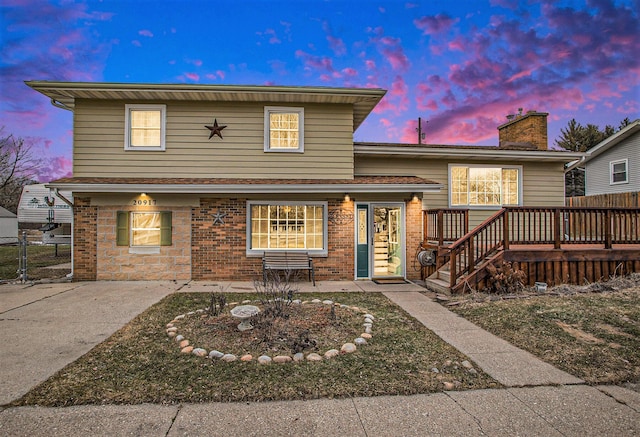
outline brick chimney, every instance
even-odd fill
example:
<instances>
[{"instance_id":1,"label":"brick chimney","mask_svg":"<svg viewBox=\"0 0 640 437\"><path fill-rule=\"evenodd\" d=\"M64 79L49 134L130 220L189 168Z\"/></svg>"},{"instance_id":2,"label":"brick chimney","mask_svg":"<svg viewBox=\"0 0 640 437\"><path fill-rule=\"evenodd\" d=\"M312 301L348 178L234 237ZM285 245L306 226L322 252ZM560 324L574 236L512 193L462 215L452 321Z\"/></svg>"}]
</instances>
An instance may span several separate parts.
<instances>
[{"instance_id":1,"label":"brick chimney","mask_svg":"<svg viewBox=\"0 0 640 437\"><path fill-rule=\"evenodd\" d=\"M504 148L515 148L527 146L540 150L548 150L547 123L547 118L549 114L535 111L529 111L523 115L521 107L518 114L510 115L507 116L508 122L498 126L499 134L499 147Z\"/></svg>"}]
</instances>

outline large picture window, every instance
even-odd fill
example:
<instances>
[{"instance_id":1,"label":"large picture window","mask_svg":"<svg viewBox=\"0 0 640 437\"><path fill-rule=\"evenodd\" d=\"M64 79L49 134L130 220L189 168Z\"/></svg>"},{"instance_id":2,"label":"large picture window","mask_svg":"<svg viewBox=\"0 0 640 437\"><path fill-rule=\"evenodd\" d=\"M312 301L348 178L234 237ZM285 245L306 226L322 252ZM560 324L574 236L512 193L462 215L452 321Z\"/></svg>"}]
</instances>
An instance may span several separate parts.
<instances>
[{"instance_id":1,"label":"large picture window","mask_svg":"<svg viewBox=\"0 0 640 437\"><path fill-rule=\"evenodd\" d=\"M326 254L327 232L326 212L327 208L326 203L304 203L292 202L286 203L250 202L248 206L249 213L248 222L248 254L260 254L266 250L303 250L318 255Z\"/></svg>"},{"instance_id":2,"label":"large picture window","mask_svg":"<svg viewBox=\"0 0 640 437\"><path fill-rule=\"evenodd\" d=\"M265 107L265 141L264 150L274 152L304 152L304 108L274 107Z\"/></svg>"},{"instance_id":3,"label":"large picture window","mask_svg":"<svg viewBox=\"0 0 640 437\"><path fill-rule=\"evenodd\" d=\"M165 129L166 105L126 105L125 138L125 150L165 150Z\"/></svg>"},{"instance_id":4,"label":"large picture window","mask_svg":"<svg viewBox=\"0 0 640 437\"><path fill-rule=\"evenodd\" d=\"M521 167L494 167L450 165L449 170L450 202L450 206L489 207L499 207L505 205L519 205L521 201Z\"/></svg>"}]
</instances>

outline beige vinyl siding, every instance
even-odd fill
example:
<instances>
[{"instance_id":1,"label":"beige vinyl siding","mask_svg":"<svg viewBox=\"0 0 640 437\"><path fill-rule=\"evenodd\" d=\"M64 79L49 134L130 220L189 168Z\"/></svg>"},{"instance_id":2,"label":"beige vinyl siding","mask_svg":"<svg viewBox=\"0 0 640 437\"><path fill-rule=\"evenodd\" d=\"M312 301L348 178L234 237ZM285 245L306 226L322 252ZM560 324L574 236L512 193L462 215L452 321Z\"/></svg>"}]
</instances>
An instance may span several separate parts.
<instances>
[{"instance_id":1,"label":"beige vinyl siding","mask_svg":"<svg viewBox=\"0 0 640 437\"><path fill-rule=\"evenodd\" d=\"M265 104L204 103L190 102L162 102L167 104L166 151L124 151L125 102L77 100L74 119L74 177L207 177L230 178L303 178L324 179L353 177L353 118L351 105L305 105L305 152L301 154L264 152L264 108ZM215 118L220 126L227 126L222 132L223 140L216 136L209 139L210 131L203 126L213 124Z\"/></svg>"},{"instance_id":2,"label":"beige vinyl siding","mask_svg":"<svg viewBox=\"0 0 640 437\"><path fill-rule=\"evenodd\" d=\"M416 176L428 179L443 185L442 191L435 193L425 193L423 197L423 209L448 208L448 166L450 161L427 158L423 159L392 158L384 157L357 157L355 164L355 175L370 175L374 174ZM562 163L539 163L508 161L493 162L489 161L464 160L457 158L450 163L474 165L501 166L515 165L522 166L522 206L564 206L564 176ZM470 229L475 227L499 209L470 209L469 216Z\"/></svg>"}]
</instances>

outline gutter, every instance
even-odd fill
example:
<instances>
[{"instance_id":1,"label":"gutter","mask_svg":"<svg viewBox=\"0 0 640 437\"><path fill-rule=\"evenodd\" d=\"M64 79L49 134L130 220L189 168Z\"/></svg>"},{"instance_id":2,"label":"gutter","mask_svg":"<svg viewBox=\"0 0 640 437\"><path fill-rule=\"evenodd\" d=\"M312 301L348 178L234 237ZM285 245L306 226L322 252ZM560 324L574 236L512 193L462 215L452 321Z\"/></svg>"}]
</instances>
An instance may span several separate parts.
<instances>
[{"instance_id":1,"label":"gutter","mask_svg":"<svg viewBox=\"0 0 640 437\"><path fill-rule=\"evenodd\" d=\"M311 185L295 184L287 185L277 184L261 185L257 184L245 185L228 184L224 185L208 184L195 185L185 184L100 184L64 183L58 184L52 183L46 185L57 190L63 188L73 192L96 193L130 193L135 192L181 194L313 194L342 193L346 192L355 193L369 193L373 192L382 193L427 192L438 192L443 188L443 184L317 184Z\"/></svg>"},{"instance_id":2,"label":"gutter","mask_svg":"<svg viewBox=\"0 0 640 437\"><path fill-rule=\"evenodd\" d=\"M580 166L585 163L587 159L587 155L582 156L579 160L572 161L569 165L564 171L565 174L574 169Z\"/></svg>"}]
</instances>

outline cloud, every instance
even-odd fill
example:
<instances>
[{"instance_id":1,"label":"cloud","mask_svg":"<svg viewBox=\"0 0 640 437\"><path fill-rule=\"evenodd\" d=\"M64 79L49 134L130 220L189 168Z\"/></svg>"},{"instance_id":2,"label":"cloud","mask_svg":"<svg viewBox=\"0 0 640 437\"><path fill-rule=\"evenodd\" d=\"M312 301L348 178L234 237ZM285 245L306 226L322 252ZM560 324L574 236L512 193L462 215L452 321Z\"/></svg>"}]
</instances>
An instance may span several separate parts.
<instances>
[{"instance_id":1,"label":"cloud","mask_svg":"<svg viewBox=\"0 0 640 437\"><path fill-rule=\"evenodd\" d=\"M434 16L425 16L421 18L414 20L414 25L423 32L424 35L435 35L444 33L448 31L458 20L452 18L445 14L439 14Z\"/></svg>"},{"instance_id":2,"label":"cloud","mask_svg":"<svg viewBox=\"0 0 640 437\"><path fill-rule=\"evenodd\" d=\"M344 41L340 38L334 36L330 25L328 21L323 21L322 27L326 35L326 38L329 44L330 49L333 51L336 56L343 56L347 53L346 47Z\"/></svg>"},{"instance_id":3,"label":"cloud","mask_svg":"<svg viewBox=\"0 0 640 437\"><path fill-rule=\"evenodd\" d=\"M155 35L150 31L145 29L143 30L138 31L138 34L145 37L151 38Z\"/></svg>"},{"instance_id":4,"label":"cloud","mask_svg":"<svg viewBox=\"0 0 640 437\"><path fill-rule=\"evenodd\" d=\"M7 131L18 137L31 139L35 153L45 156L71 146L71 138L59 132L71 128L71 114L51 106L48 99L25 85L24 80L89 81L101 81L104 66L116 41L103 38L94 27L99 23L111 20L113 13L98 11L89 11L87 4L71 2L43 2L39 0L4 1L1 10L4 30L0 60L0 87L2 91L0 102L0 118ZM57 137L39 136L40 131Z\"/></svg>"},{"instance_id":5,"label":"cloud","mask_svg":"<svg viewBox=\"0 0 640 437\"><path fill-rule=\"evenodd\" d=\"M295 54L296 58L301 59L303 63L305 71L309 73L317 73L326 77L330 76L334 72L333 61L332 59L326 56L315 56L301 50L296 50Z\"/></svg>"}]
</instances>

